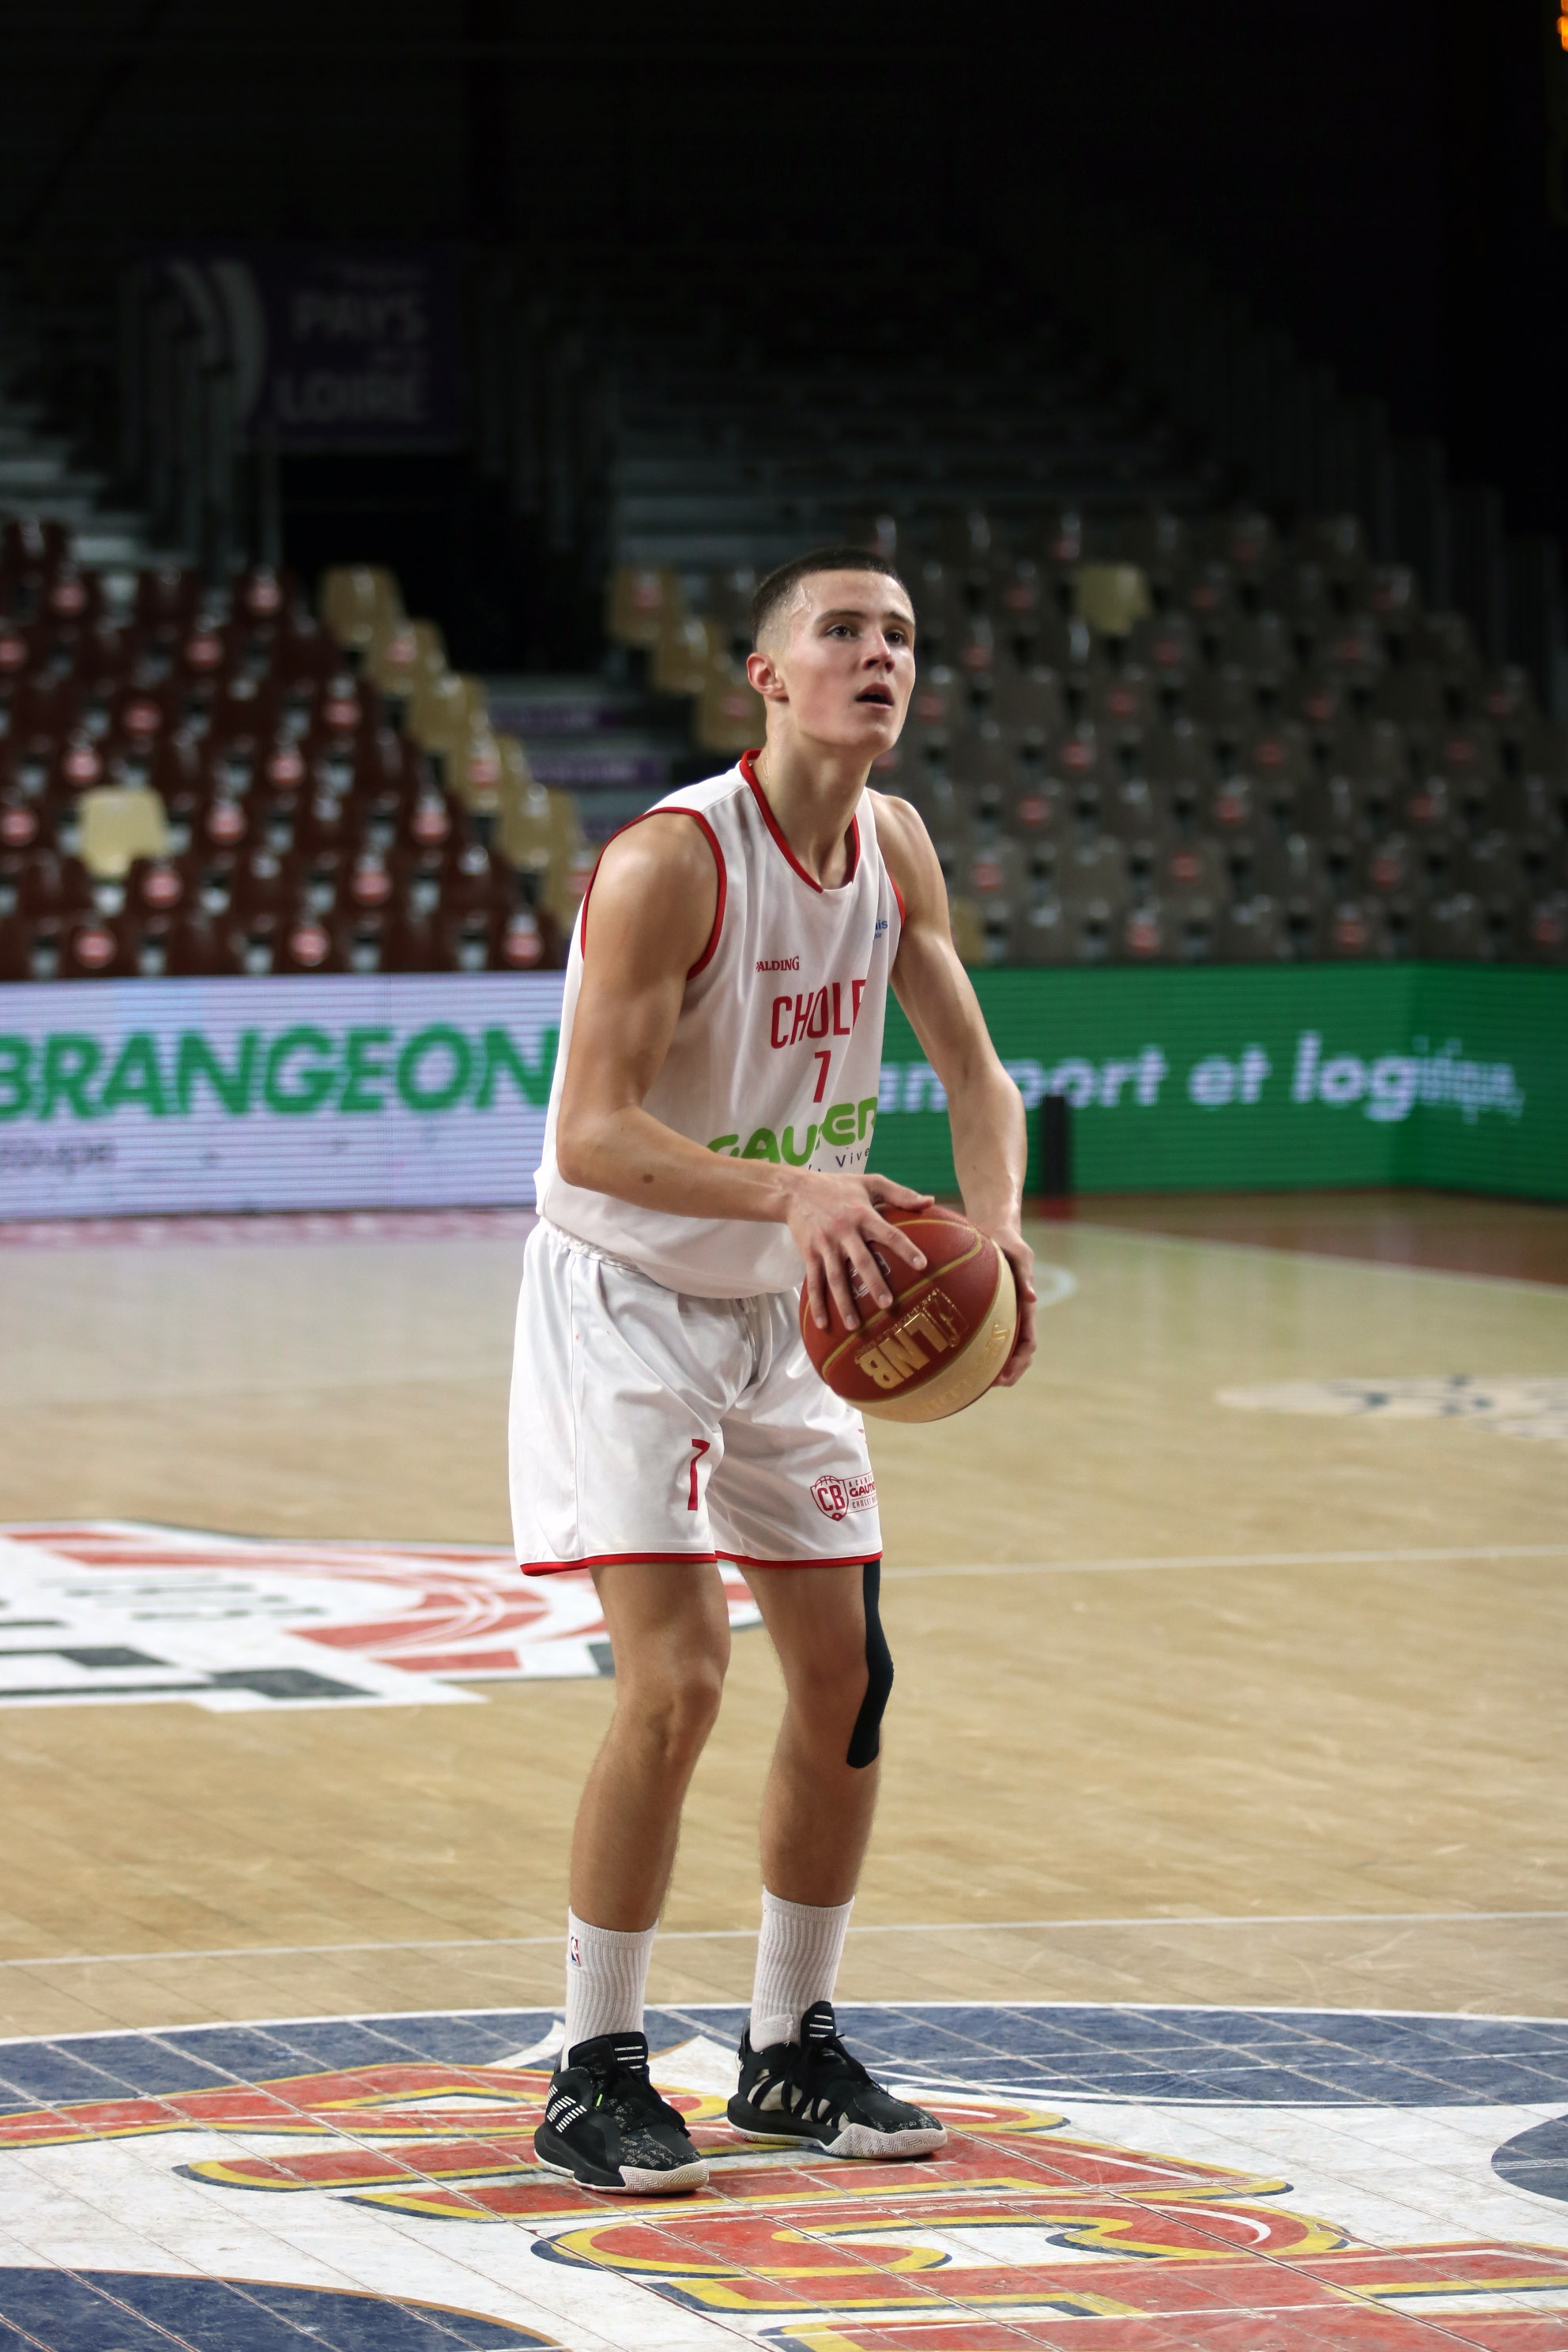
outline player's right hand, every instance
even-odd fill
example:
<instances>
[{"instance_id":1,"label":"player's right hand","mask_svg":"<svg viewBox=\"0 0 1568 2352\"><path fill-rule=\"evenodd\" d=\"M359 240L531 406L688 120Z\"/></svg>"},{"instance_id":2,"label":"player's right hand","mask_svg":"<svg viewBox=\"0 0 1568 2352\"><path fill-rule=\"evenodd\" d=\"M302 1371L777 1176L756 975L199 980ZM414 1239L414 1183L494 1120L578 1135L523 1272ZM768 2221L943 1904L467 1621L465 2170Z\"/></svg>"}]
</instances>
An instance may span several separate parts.
<instances>
[{"instance_id":1,"label":"player's right hand","mask_svg":"<svg viewBox=\"0 0 1568 2352\"><path fill-rule=\"evenodd\" d=\"M927 1261L912 1238L886 1221L878 1204L913 1212L931 1206L934 1198L881 1177L804 1171L794 1187L786 1223L805 1264L807 1294L813 1318L820 1329L831 1329L830 1297L846 1328L858 1328L861 1319L853 1297L857 1281L880 1309L893 1303L887 1274L875 1253L901 1259L918 1273Z\"/></svg>"}]
</instances>

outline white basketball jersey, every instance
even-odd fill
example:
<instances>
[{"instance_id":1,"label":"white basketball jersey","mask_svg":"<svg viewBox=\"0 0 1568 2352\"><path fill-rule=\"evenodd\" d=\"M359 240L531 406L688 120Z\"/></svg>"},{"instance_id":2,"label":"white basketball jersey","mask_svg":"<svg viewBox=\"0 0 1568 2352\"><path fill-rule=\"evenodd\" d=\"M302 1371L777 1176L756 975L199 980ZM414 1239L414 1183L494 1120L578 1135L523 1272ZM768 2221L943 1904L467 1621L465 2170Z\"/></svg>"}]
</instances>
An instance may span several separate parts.
<instances>
[{"instance_id":1,"label":"white basketball jersey","mask_svg":"<svg viewBox=\"0 0 1568 2352\"><path fill-rule=\"evenodd\" d=\"M716 1152L833 1171L862 1172L868 1165L879 1090L887 984L900 934L902 905L879 854L871 799L864 793L850 825L851 869L841 887L822 888L796 861L756 780L749 752L727 773L670 794L637 823L679 810L700 824L714 853L720 884L713 936L689 974L669 1052L643 1107L666 1126ZM651 1211L563 1181L555 1161L555 1125L593 918L590 890L573 937L564 987L562 1028L536 1193L541 1213L560 1229L676 1290L715 1298L790 1290L803 1280L804 1264L784 1224L691 1217Z\"/></svg>"}]
</instances>

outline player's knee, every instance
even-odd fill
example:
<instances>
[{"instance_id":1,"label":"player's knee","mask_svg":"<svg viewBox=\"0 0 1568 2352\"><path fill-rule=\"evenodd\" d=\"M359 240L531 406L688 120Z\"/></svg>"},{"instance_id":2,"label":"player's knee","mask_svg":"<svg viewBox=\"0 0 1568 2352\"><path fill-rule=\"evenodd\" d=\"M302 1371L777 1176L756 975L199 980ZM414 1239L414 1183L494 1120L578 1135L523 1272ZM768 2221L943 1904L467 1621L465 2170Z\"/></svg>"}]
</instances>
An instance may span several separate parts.
<instances>
[{"instance_id":1,"label":"player's knee","mask_svg":"<svg viewBox=\"0 0 1568 2352\"><path fill-rule=\"evenodd\" d=\"M846 1760L852 1769L864 1769L879 1757L880 1725L891 1690L894 1675L893 1663L879 1616L879 1588L880 1560L867 1563L863 1571L865 1622L865 1682L864 1696L851 1732Z\"/></svg>"},{"instance_id":2,"label":"player's knee","mask_svg":"<svg viewBox=\"0 0 1568 2352\"><path fill-rule=\"evenodd\" d=\"M625 1702L636 1716L645 1738L655 1748L665 1769L679 1771L693 1763L704 1746L719 1713L723 1689L724 1660L715 1655L683 1662L678 1670L663 1675L645 1675L625 1696Z\"/></svg>"}]
</instances>

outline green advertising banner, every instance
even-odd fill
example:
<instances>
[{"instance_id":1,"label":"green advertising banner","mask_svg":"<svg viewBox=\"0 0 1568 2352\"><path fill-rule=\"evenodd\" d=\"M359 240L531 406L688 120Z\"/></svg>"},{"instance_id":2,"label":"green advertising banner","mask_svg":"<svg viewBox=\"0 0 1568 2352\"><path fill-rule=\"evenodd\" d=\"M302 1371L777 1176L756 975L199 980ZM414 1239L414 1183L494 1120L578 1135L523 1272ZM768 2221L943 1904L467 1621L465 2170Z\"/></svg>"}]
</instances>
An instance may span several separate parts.
<instances>
[{"instance_id":1,"label":"green advertising banner","mask_svg":"<svg viewBox=\"0 0 1568 2352\"><path fill-rule=\"evenodd\" d=\"M1081 1191L1421 1184L1545 1198L1568 1198L1568 972L1468 965L1388 964L1006 971L974 976L991 1033L1031 1112L1049 1091L1071 1103L1074 1184ZM942 1192L955 1185L943 1094L902 1015L890 1004L873 1164L884 1173ZM1039 1120L1031 1118L1031 1184L1038 1181Z\"/></svg>"},{"instance_id":2,"label":"green advertising banner","mask_svg":"<svg viewBox=\"0 0 1568 2352\"><path fill-rule=\"evenodd\" d=\"M560 1024L561 973L65 982L0 987L0 1220L265 1209L531 1202ZM1039 1103L1054 1092L1072 1104L1075 1181L1082 1192L1412 1183L1546 1198L1568 1198L1568 972L1489 967L1394 964L981 972L976 982L993 1036L1031 1112L1032 1182L1038 1184ZM944 1096L909 1025L889 1004L871 1165L941 1193L955 1190ZM869 1099L822 1113L824 1145L859 1145L872 1121Z\"/></svg>"}]
</instances>

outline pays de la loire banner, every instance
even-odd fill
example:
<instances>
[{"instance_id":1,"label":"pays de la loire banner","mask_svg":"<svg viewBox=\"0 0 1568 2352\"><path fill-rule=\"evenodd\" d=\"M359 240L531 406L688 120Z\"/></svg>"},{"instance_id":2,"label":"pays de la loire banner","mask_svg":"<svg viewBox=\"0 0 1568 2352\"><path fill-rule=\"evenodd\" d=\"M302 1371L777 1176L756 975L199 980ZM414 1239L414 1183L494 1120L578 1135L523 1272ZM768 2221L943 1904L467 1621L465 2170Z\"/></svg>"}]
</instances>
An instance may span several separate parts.
<instances>
[{"instance_id":1,"label":"pays de la loire banner","mask_svg":"<svg viewBox=\"0 0 1568 2352\"><path fill-rule=\"evenodd\" d=\"M561 975L477 974L61 983L0 987L0 1218L281 1209L531 1205L561 1019ZM1422 1182L1559 1199L1568 1194L1568 972L1490 967L1395 965L981 972L976 982L993 1037L1031 1113L1031 1182L1037 1179L1038 1104L1052 1093L1072 1105L1075 1181L1081 1191ZM945 1098L936 1075L897 1004L889 1004L878 1101L836 1108L878 1171L944 1192L955 1190ZM784 1137L763 1125L721 1141L740 1156L784 1157ZM816 1058L805 1043L800 1151L805 1151Z\"/></svg>"},{"instance_id":2,"label":"pays de la loire banner","mask_svg":"<svg viewBox=\"0 0 1568 2352\"><path fill-rule=\"evenodd\" d=\"M199 336L204 362L231 371L239 437L249 442L268 435L284 450L402 450L454 448L463 438L462 302L456 253L441 244L273 243L180 247L163 250L153 258L180 294Z\"/></svg>"}]
</instances>

